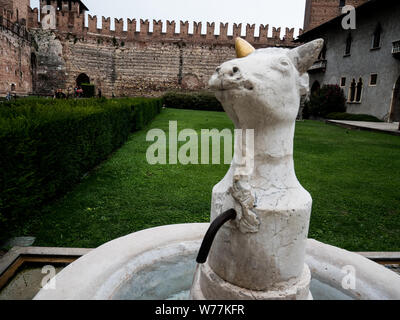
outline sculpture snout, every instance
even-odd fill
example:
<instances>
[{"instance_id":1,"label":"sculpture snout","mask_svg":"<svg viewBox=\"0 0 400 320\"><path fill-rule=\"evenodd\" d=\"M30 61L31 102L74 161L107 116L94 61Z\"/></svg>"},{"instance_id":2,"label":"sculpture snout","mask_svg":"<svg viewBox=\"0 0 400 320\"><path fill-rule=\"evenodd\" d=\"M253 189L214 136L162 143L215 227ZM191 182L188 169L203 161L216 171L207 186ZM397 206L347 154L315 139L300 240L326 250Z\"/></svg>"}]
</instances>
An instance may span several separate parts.
<instances>
[{"instance_id":1,"label":"sculpture snout","mask_svg":"<svg viewBox=\"0 0 400 320\"><path fill-rule=\"evenodd\" d=\"M211 78L209 82L209 88L216 90L225 90L234 88L238 86L238 81L241 80L241 75L240 68L236 64L226 63L216 68L215 72Z\"/></svg>"}]
</instances>

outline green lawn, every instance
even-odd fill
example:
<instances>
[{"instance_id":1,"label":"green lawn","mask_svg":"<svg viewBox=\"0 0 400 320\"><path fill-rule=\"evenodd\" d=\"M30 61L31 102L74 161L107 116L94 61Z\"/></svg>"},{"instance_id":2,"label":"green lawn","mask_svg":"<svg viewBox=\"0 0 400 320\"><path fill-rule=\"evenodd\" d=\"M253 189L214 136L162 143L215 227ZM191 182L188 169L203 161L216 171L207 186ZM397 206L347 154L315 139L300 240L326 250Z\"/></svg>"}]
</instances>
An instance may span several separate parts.
<instances>
[{"instance_id":1,"label":"green lawn","mask_svg":"<svg viewBox=\"0 0 400 320\"><path fill-rule=\"evenodd\" d=\"M228 165L160 165L152 166L147 163L145 155L150 142L145 141L147 129L131 135L129 141L108 160L95 170L62 199L44 208L40 215L27 219L24 225L11 232L10 236L32 235L37 237L36 246L95 247L115 238L143 229L168 224L209 221L210 200L212 187L225 175ZM319 122L307 121L297 124L295 143L295 162L298 179L311 194L314 200L310 232L310 237L330 244L357 251L400 251L400 137L362 131L352 131ZM232 124L224 113L166 109L148 128L160 128L168 132L168 120L177 120L179 129L233 128Z\"/></svg>"}]
</instances>

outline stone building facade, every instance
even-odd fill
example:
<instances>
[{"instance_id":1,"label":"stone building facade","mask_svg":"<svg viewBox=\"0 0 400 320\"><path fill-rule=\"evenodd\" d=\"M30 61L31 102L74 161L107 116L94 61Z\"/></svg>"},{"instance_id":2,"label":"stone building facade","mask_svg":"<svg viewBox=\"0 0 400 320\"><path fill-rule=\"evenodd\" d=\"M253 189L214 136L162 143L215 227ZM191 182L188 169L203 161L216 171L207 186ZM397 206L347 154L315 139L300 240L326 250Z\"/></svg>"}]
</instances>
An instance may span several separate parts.
<instances>
[{"instance_id":1,"label":"stone building facade","mask_svg":"<svg viewBox=\"0 0 400 320\"><path fill-rule=\"evenodd\" d=\"M101 17L102 27L97 28L97 16L89 16L85 27L85 13L88 9L81 0L40 0L41 10L28 8L25 0L11 0L7 8L13 10L20 5L27 8L26 25L33 39L30 52L25 53L26 61L32 61L31 91L25 92L43 95L51 95L58 87L71 94L74 87L83 79L92 83L106 96L158 95L167 90L201 90L206 88L208 80L216 66L229 59L234 58L234 39L241 34L242 24L233 24L233 35L227 36L228 24L221 24L219 34L215 36L215 23L207 23L206 33L202 35L202 23L193 23L193 33L189 33L189 23L180 21L180 32L176 32L177 21L167 21L165 33L161 21L153 20L153 31L150 33L150 21L143 20L128 19L125 31L123 19L115 19L115 30L110 30L111 18ZM286 28L283 35L280 28L271 27L272 36L269 36L269 25L261 25L259 36L255 36L255 25L246 24L246 39L256 47L294 47L294 29ZM13 64L9 61L1 63ZM0 0L1 5L6 1ZM3 89L0 94L5 94Z\"/></svg>"},{"instance_id":2,"label":"stone building facade","mask_svg":"<svg viewBox=\"0 0 400 320\"><path fill-rule=\"evenodd\" d=\"M358 114L370 114L387 121L400 121L400 2L396 0L371 0L356 9L356 30L343 30L341 22L343 17L337 17L301 35L297 41L306 42L321 37L325 39L326 46L318 60L309 71L311 85L313 90L325 84L336 84L343 88L347 101L347 112Z\"/></svg>"}]
</instances>

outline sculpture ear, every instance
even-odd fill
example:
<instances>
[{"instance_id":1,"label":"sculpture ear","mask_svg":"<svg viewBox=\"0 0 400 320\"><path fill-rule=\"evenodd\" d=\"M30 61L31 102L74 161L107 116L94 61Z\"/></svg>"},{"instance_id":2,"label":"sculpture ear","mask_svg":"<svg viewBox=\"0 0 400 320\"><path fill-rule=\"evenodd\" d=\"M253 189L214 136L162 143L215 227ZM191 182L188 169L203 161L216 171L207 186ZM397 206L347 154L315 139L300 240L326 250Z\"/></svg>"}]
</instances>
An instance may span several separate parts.
<instances>
[{"instance_id":1,"label":"sculpture ear","mask_svg":"<svg viewBox=\"0 0 400 320\"><path fill-rule=\"evenodd\" d=\"M324 43L324 39L317 39L289 51L288 55L291 60L300 74L304 74L313 64L317 59L323 47Z\"/></svg>"}]
</instances>

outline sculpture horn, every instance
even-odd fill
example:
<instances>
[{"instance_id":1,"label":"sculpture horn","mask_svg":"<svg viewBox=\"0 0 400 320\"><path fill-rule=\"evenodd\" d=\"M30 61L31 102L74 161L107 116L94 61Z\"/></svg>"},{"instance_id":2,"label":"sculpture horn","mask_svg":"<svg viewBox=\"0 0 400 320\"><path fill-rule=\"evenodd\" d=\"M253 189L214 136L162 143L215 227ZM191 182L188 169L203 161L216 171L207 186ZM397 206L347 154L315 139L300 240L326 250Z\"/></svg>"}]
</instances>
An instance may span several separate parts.
<instances>
[{"instance_id":1,"label":"sculpture horn","mask_svg":"<svg viewBox=\"0 0 400 320\"><path fill-rule=\"evenodd\" d=\"M241 38L237 37L235 41L235 46L237 58L241 58L245 57L249 55L256 50L252 45L245 40Z\"/></svg>"}]
</instances>

